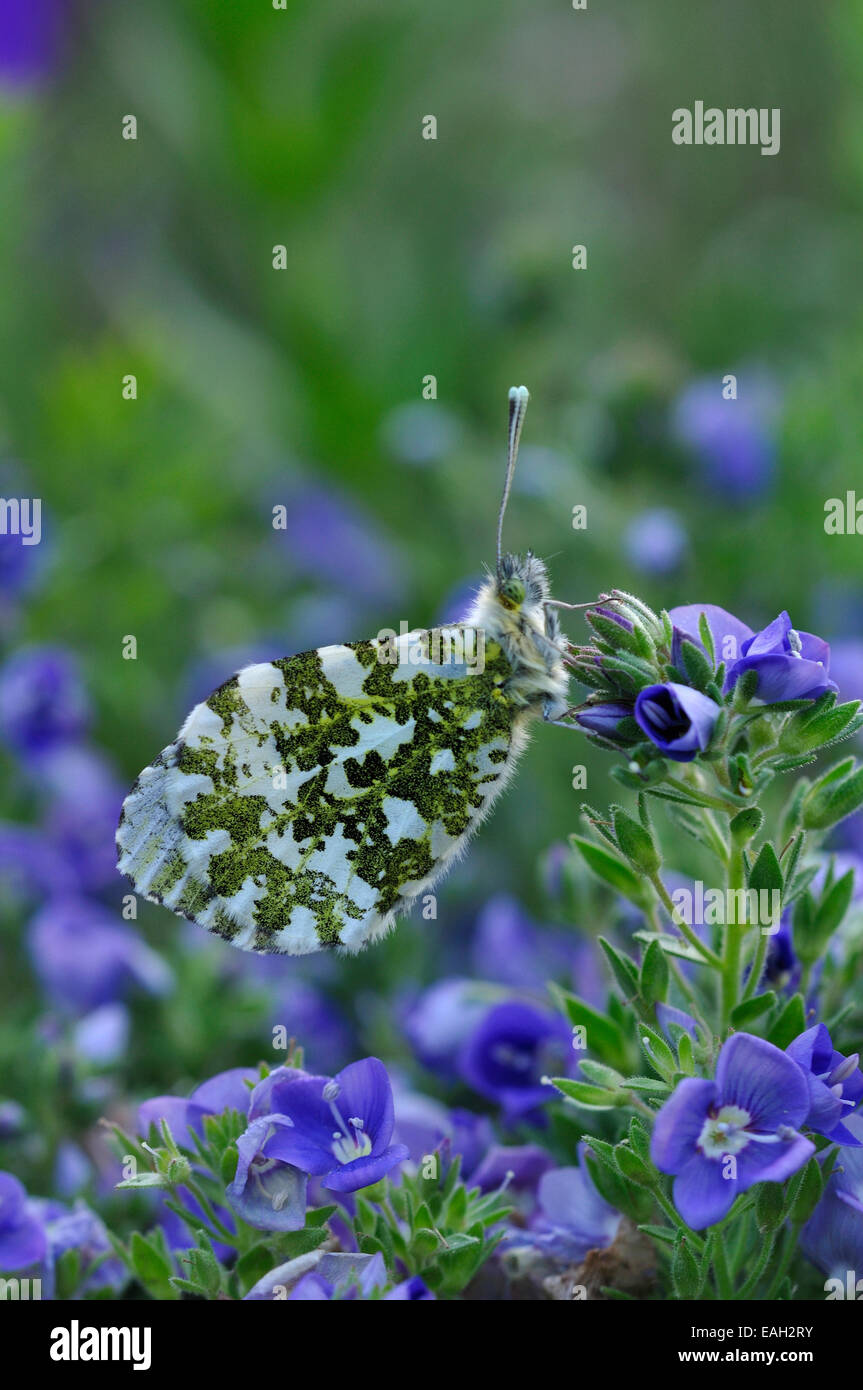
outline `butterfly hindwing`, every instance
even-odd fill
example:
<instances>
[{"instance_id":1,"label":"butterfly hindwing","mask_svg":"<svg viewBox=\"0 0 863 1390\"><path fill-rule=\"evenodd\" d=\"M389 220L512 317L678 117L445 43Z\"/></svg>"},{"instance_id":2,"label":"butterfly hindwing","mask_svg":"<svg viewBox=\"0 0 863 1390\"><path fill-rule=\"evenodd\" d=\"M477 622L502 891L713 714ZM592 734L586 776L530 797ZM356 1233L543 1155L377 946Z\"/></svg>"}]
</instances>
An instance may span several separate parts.
<instances>
[{"instance_id":1,"label":"butterfly hindwing","mask_svg":"<svg viewBox=\"0 0 863 1390\"><path fill-rule=\"evenodd\" d=\"M381 641L326 647L286 659L247 667L192 711L177 739L141 775L126 801L118 833L119 865L141 893L245 949L301 955L331 945L354 951L384 933L394 918L438 878L484 815L511 769L520 740L504 685L511 671L497 643L480 644L485 661L464 661L466 629L455 627L445 661L424 632L404 635L385 651Z\"/></svg>"}]
</instances>

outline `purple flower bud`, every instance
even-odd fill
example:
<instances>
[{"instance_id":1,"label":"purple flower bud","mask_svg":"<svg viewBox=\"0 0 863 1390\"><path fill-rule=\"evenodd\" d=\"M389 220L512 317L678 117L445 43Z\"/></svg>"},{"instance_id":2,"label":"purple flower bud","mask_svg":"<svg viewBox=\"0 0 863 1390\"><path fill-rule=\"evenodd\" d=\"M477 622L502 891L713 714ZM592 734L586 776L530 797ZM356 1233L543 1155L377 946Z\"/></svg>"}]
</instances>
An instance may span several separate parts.
<instances>
[{"instance_id":1,"label":"purple flower bud","mask_svg":"<svg viewBox=\"0 0 863 1390\"><path fill-rule=\"evenodd\" d=\"M620 727L623 721L633 719L633 705L622 701L605 701L583 707L576 715L576 722L585 730L596 733L612 741L618 741Z\"/></svg>"}]
</instances>

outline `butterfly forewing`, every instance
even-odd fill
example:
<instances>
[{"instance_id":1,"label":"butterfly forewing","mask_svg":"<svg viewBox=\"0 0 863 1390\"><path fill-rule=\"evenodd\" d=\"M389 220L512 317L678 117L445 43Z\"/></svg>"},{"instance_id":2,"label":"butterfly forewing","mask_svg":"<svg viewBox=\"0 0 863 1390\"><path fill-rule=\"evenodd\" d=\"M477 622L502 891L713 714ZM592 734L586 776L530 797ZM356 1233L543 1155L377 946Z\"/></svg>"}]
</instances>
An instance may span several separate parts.
<instances>
[{"instance_id":1,"label":"butterfly forewing","mask_svg":"<svg viewBox=\"0 0 863 1390\"><path fill-rule=\"evenodd\" d=\"M246 668L193 710L176 740L141 775L125 803L118 834L119 865L141 893L247 950L302 955L328 945L354 951L377 937L444 871L503 786L516 753L512 708L503 688L511 671L497 643L479 643L483 660L477 660L477 633L456 626L430 642L430 633L409 633L389 644L375 641L329 647Z\"/></svg>"}]
</instances>

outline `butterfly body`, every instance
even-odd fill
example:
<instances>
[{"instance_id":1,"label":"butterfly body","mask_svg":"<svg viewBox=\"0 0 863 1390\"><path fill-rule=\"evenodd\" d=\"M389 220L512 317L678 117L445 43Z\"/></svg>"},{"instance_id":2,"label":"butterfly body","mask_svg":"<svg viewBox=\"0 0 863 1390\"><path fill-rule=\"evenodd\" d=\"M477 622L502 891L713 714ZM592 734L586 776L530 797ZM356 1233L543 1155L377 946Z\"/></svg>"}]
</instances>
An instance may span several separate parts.
<instances>
[{"instance_id":1,"label":"butterfly body","mask_svg":"<svg viewBox=\"0 0 863 1390\"><path fill-rule=\"evenodd\" d=\"M300 955L330 946L352 953L380 937L455 861L511 776L533 718L551 719L566 706L565 649L544 566L535 556L499 556L496 574L487 578L462 625L329 647L247 667L193 709L176 738L141 775L125 801L117 834L118 868L132 879L137 891L247 951ZM511 472L520 425L511 434Z\"/></svg>"}]
</instances>

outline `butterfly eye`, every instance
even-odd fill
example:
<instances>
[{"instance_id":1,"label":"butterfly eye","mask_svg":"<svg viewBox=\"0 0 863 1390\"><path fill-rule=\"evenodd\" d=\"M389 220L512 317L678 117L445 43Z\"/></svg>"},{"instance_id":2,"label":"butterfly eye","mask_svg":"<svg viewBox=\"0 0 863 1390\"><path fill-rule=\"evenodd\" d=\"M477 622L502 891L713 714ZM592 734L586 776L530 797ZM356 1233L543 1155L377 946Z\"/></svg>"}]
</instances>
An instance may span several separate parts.
<instances>
[{"instance_id":1,"label":"butterfly eye","mask_svg":"<svg viewBox=\"0 0 863 1390\"><path fill-rule=\"evenodd\" d=\"M526 591L523 581L516 577L512 577L503 582L501 589L501 595L507 606L518 607L523 603Z\"/></svg>"}]
</instances>

